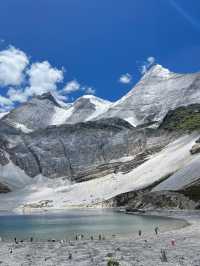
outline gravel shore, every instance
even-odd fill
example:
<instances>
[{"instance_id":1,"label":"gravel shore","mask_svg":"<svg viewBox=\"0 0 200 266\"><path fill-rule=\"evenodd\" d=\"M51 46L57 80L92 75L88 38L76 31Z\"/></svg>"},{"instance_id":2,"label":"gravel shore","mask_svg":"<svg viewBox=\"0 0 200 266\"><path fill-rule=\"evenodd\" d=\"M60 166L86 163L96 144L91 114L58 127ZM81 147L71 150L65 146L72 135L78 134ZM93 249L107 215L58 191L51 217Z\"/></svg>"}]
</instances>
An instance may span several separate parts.
<instances>
[{"instance_id":1,"label":"gravel shore","mask_svg":"<svg viewBox=\"0 0 200 266\"><path fill-rule=\"evenodd\" d=\"M43 241L37 242L26 241L22 243L8 242L0 241L0 265L5 266L29 266L33 265L38 266L43 266L47 265L56 266L60 265L65 266L69 265L74 266L86 266L107 265L107 262L112 258L120 263L118 265L145 266L157 266L161 265L170 266L182 265L187 266L200 266L200 216L199 212L161 212L160 215L165 215L173 217L186 219L191 224L178 230L167 232L160 232L157 236L154 231L152 234L139 236L131 236L125 239L95 240L60 241L52 242ZM167 262L161 262L161 249L166 254ZM158 214L158 212L152 212L148 214ZM176 244L173 245L173 239Z\"/></svg>"}]
</instances>

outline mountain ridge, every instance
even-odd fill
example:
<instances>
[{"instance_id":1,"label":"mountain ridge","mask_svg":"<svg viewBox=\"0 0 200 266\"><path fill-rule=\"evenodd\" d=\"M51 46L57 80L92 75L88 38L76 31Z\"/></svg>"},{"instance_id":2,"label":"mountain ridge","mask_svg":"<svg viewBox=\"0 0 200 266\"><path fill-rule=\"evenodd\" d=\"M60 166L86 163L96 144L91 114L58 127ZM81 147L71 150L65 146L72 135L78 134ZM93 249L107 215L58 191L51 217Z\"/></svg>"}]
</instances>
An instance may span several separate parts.
<instances>
[{"instance_id":1,"label":"mountain ridge","mask_svg":"<svg viewBox=\"0 0 200 266\"><path fill-rule=\"evenodd\" d=\"M153 194L146 194L133 200L138 201L141 197L146 207L149 197L153 202L157 196L162 198L161 190L173 189L175 193L170 196L170 203L176 195L177 189L181 194L186 185L188 194L190 190L198 189L199 179L197 175L200 162L199 152L200 108L200 74L175 74L160 66L156 65L147 72L131 91L115 103L103 100L95 96L85 95L79 98L73 103L66 105L59 101L50 93L34 97L28 102L21 105L3 117L0 121L0 190L7 193L4 198L0 195L1 207L6 206L12 210L23 210L28 206L38 206L42 208L38 202L45 200L52 200L52 208L66 208L72 206L84 206L100 204L122 193L130 193L133 198L136 190L143 194L144 190ZM163 196L167 199L168 195L166 191ZM186 198L181 197L177 204Z\"/></svg>"}]
</instances>

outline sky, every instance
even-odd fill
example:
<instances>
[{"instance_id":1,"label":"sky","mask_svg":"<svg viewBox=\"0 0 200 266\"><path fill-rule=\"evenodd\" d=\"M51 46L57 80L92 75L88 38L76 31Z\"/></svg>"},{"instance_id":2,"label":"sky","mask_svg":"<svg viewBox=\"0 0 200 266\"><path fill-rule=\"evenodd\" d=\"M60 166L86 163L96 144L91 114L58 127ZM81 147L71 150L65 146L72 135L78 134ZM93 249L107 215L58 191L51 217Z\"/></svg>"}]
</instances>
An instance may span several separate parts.
<instances>
[{"instance_id":1,"label":"sky","mask_svg":"<svg viewBox=\"0 0 200 266\"><path fill-rule=\"evenodd\" d=\"M25 101L35 94L40 94L50 90L59 98L66 101L71 101L84 94L92 94L111 101L117 100L129 91L139 80L144 73L154 64L158 63L174 72L183 73L200 71L200 0L194 0L81 0L0 0L0 7L1 12L0 21L0 110L5 111Z\"/></svg>"}]
</instances>

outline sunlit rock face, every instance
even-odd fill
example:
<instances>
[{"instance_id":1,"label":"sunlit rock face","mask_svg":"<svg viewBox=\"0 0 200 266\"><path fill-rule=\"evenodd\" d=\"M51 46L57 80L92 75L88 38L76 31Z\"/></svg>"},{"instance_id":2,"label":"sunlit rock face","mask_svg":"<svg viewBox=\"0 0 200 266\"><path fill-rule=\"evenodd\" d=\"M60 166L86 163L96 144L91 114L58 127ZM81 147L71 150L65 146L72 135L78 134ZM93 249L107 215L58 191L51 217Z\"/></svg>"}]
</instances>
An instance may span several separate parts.
<instances>
[{"instance_id":1,"label":"sunlit rock face","mask_svg":"<svg viewBox=\"0 0 200 266\"><path fill-rule=\"evenodd\" d=\"M161 121L169 110L175 109L177 107L191 104L200 102L200 73L192 74L179 74L173 73L159 65L155 65L146 73L140 81L128 94L123 97L118 101L111 106L109 110L99 117L111 117L115 116L123 118L130 122L134 125L142 124L146 122L153 121Z\"/></svg>"},{"instance_id":2,"label":"sunlit rock face","mask_svg":"<svg viewBox=\"0 0 200 266\"><path fill-rule=\"evenodd\" d=\"M83 123L79 123L72 125L53 126L26 134L21 134L18 136L13 137L12 146L10 141L5 149L11 161L21 169L25 171L28 176L34 177L40 174L44 176L52 178L61 177L61 176L71 180L78 180L78 174L87 171L93 170L100 165L107 164L113 160L119 159L123 157L136 154L143 150L146 142L143 131L144 130L138 131L127 122L117 118L113 118L109 119L105 119ZM2 131L1 138L7 138Z\"/></svg>"},{"instance_id":3,"label":"sunlit rock face","mask_svg":"<svg viewBox=\"0 0 200 266\"><path fill-rule=\"evenodd\" d=\"M49 92L39 96L35 96L27 102L22 104L14 109L10 113L2 114L0 115L0 119L10 125L18 129L19 129L25 133L29 133L33 131L38 129L45 128L52 125L73 124L80 122L84 122L93 119L107 110L111 104L111 102L103 100L97 97L90 95L85 95L76 100L74 103L64 103L58 100L53 94Z\"/></svg>"},{"instance_id":4,"label":"sunlit rock face","mask_svg":"<svg viewBox=\"0 0 200 266\"><path fill-rule=\"evenodd\" d=\"M17 107L0 119L0 168L2 175L0 179L6 186L8 177L12 185L15 179L19 181L10 188L18 187L29 182L39 175L52 179L61 177L71 181L80 182L95 178L100 178L109 174L120 172L126 173L137 167L149 159L152 154L157 152L183 133L177 131L183 123L176 125L177 118L187 117L190 121L185 122L184 127L187 131L191 125L191 113L193 111L193 119L192 130L197 128L200 97L200 74L176 74L156 64L146 73L138 84L126 95L116 102L112 103L90 95L82 96L73 103L65 105L50 93L34 97L29 101ZM170 110L180 107L175 112ZM129 163L123 161L128 157ZM185 110L182 106L187 106ZM154 121L158 121L155 126Z\"/></svg>"}]
</instances>

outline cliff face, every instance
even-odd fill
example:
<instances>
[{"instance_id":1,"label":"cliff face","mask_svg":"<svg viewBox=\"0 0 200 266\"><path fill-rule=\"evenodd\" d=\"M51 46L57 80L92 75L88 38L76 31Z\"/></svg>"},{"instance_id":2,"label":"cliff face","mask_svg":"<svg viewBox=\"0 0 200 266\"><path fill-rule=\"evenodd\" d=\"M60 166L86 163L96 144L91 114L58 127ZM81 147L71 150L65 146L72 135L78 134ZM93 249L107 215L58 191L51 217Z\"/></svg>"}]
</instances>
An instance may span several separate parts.
<instances>
[{"instance_id":1,"label":"cliff face","mask_svg":"<svg viewBox=\"0 0 200 266\"><path fill-rule=\"evenodd\" d=\"M5 150L7 153L11 161L17 166L26 172L27 175L34 177L40 174L44 176L52 178L61 177L65 177L70 180L79 181L78 177L81 173L94 171L96 167L107 164L126 156L131 156L144 150L145 144L145 139L143 131L139 131L135 129L128 123L120 119L107 119L94 122L81 123L73 125L65 125L58 127L54 126L28 134L24 134L16 135L14 139L12 136L12 144L7 136L2 131L2 149L1 164L6 164ZM7 146L3 140L7 140Z\"/></svg>"}]
</instances>

